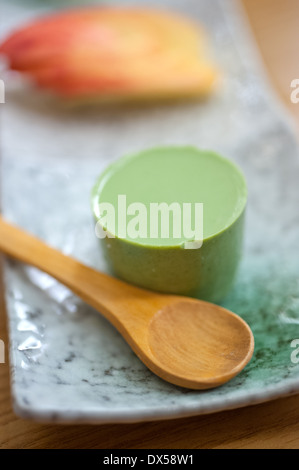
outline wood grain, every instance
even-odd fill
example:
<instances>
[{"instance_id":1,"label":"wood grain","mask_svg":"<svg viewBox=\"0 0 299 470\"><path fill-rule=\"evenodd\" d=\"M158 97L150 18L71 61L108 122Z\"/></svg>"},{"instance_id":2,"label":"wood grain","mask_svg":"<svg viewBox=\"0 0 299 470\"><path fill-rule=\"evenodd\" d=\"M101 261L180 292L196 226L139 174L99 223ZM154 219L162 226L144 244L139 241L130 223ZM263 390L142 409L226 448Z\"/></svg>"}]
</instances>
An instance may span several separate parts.
<instances>
[{"instance_id":1,"label":"wood grain","mask_svg":"<svg viewBox=\"0 0 299 470\"><path fill-rule=\"evenodd\" d=\"M212 415L168 421L125 425L83 426L56 426L42 425L17 418L12 412L10 400L8 364L0 364L0 448L119 448L123 449L138 448L164 449L231 448L299 448L299 396L289 397L264 404L232 411L223 412ZM294 78L299 78L298 44L299 40L299 0L242 0L247 11L263 57L270 76L280 95L294 116L299 128L299 105L290 103L290 81ZM2 292L0 288L0 337L7 343L7 337Z\"/></svg>"},{"instance_id":2,"label":"wood grain","mask_svg":"<svg viewBox=\"0 0 299 470\"><path fill-rule=\"evenodd\" d=\"M291 90L290 83L295 78L299 78L299 59L298 55L299 35L299 4L298 0L243 0L242 2L248 15L251 24L251 28L260 47L260 51L268 72L269 77L284 103L294 117L299 129L299 103L295 104L291 102L290 97Z\"/></svg>"}]
</instances>

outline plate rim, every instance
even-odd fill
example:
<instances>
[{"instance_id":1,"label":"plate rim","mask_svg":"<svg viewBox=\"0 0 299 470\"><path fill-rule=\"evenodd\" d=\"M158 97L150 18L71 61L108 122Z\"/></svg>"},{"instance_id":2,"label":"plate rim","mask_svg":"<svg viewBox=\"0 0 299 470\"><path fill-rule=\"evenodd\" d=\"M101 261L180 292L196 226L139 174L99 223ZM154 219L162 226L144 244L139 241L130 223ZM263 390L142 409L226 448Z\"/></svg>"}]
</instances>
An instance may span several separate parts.
<instances>
[{"instance_id":1,"label":"plate rim","mask_svg":"<svg viewBox=\"0 0 299 470\"><path fill-rule=\"evenodd\" d=\"M275 400L284 397L295 395L299 393L299 379L292 378L278 385L273 390L273 384L264 387L262 391L258 393L255 391L245 394L237 399L232 400L231 404L225 405L221 397L216 401L220 402L218 406L213 401L211 405L197 406L197 404L185 406L178 410L160 411L158 409L153 413L153 408L141 409L134 411L128 409L114 412L110 410L106 412L102 411L85 411L82 413L67 411L63 414L56 409L40 410L31 405L27 407L17 399L17 395L13 393L13 410L18 416L24 419L30 419L34 421L44 423L67 424L112 424L135 423L186 418L222 412L260 404ZM12 390L14 391L14 382L12 378Z\"/></svg>"},{"instance_id":2,"label":"plate rim","mask_svg":"<svg viewBox=\"0 0 299 470\"><path fill-rule=\"evenodd\" d=\"M105 411L93 409L82 412L68 410L62 411L57 408L39 409L39 407L31 404L27 406L21 401L16 389L14 375L16 363L11 332L12 323L8 310L8 287L4 276L4 292L6 316L8 320L8 330L9 352L10 380L12 396L12 404L15 414L22 418L44 423L67 424L99 424L136 423L185 418L227 411L267 402L299 393L299 377L286 379L277 384L270 383L261 390L243 391L241 396L231 399L221 396L209 404L172 405L168 410L165 405L161 409L157 407L141 408L135 410L123 409ZM277 109L277 113L298 142L298 133L293 119L285 104L278 96L263 64L256 41L242 5L235 0L225 1L225 9L222 2L218 2L219 7L227 12L231 9L238 17L238 24L242 29L242 33L246 40L246 46L254 60L254 67L260 78L261 84L267 87L267 95L273 107ZM7 269L4 262L4 274ZM234 30L230 34L234 37Z\"/></svg>"}]
</instances>

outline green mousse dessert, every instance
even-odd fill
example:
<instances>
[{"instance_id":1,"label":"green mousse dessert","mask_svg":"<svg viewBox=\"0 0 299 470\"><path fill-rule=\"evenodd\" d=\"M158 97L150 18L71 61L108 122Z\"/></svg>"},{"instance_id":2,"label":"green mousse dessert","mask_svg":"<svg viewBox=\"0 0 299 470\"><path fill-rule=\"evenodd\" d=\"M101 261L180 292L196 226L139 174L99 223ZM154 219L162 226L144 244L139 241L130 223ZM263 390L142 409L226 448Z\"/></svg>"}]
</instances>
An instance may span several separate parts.
<instances>
[{"instance_id":1,"label":"green mousse dessert","mask_svg":"<svg viewBox=\"0 0 299 470\"><path fill-rule=\"evenodd\" d=\"M101 241L108 264L116 276L136 285L161 292L192 296L214 302L221 301L231 286L241 256L244 214L247 197L247 189L244 177L238 168L230 161L213 152L189 147L174 146L149 149L133 155L126 156L109 166L98 179L92 191L92 210L97 223L96 232Z\"/></svg>"}]
</instances>

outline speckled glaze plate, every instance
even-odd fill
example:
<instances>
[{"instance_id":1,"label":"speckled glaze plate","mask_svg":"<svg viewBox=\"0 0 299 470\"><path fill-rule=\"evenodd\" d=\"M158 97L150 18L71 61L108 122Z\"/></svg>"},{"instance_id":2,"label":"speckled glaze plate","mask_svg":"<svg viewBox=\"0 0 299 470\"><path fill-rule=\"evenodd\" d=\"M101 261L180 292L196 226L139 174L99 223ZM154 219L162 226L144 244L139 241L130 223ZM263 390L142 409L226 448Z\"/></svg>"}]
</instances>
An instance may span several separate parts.
<instances>
[{"instance_id":1,"label":"speckled glaze plate","mask_svg":"<svg viewBox=\"0 0 299 470\"><path fill-rule=\"evenodd\" d=\"M9 317L13 400L16 413L22 416L44 421L97 423L151 420L207 413L257 403L299 391L299 365L291 361L291 353L297 358L290 342L299 337L299 257L298 252L299 230L299 152L292 128L283 110L271 92L264 76L242 13L238 5L228 0L203 1L195 0L150 1L150 3L184 12L204 23L211 35L215 57L223 72L222 82L217 93L206 102L84 110L69 109L53 103L37 92L28 93L28 87L6 79L6 104L1 107L2 201L4 217L35 234L54 246L92 266L106 270L94 232L89 203L89 191L96 177L107 164L126 153L161 144L191 144L219 151L238 163L246 174L249 190L244 256L234 288L223 304L244 318L253 329L256 345L252 361L239 376L220 388L205 392L187 390L168 384L152 374L138 359L111 325L63 286L41 272L14 262L5 262L7 312ZM68 2L10 1L1 6L6 22L2 35L27 19L54 7L60 7Z\"/></svg>"}]
</instances>

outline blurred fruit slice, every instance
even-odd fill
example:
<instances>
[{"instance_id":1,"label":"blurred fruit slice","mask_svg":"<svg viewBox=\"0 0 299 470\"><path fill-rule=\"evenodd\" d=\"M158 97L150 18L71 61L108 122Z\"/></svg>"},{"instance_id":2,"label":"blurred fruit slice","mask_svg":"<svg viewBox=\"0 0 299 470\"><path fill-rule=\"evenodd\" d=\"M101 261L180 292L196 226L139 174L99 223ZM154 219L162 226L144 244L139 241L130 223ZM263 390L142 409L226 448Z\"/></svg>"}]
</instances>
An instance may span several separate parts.
<instances>
[{"instance_id":1,"label":"blurred fruit slice","mask_svg":"<svg viewBox=\"0 0 299 470\"><path fill-rule=\"evenodd\" d=\"M183 17L171 13L139 8L94 7L90 8L69 10L42 18L14 32L0 46L0 53L7 57L10 68L28 75L41 87L51 90L64 97L90 100L96 98L105 100L116 99L162 98L200 96L210 92L217 76L216 70L205 55L205 35L199 27Z\"/></svg>"}]
</instances>

